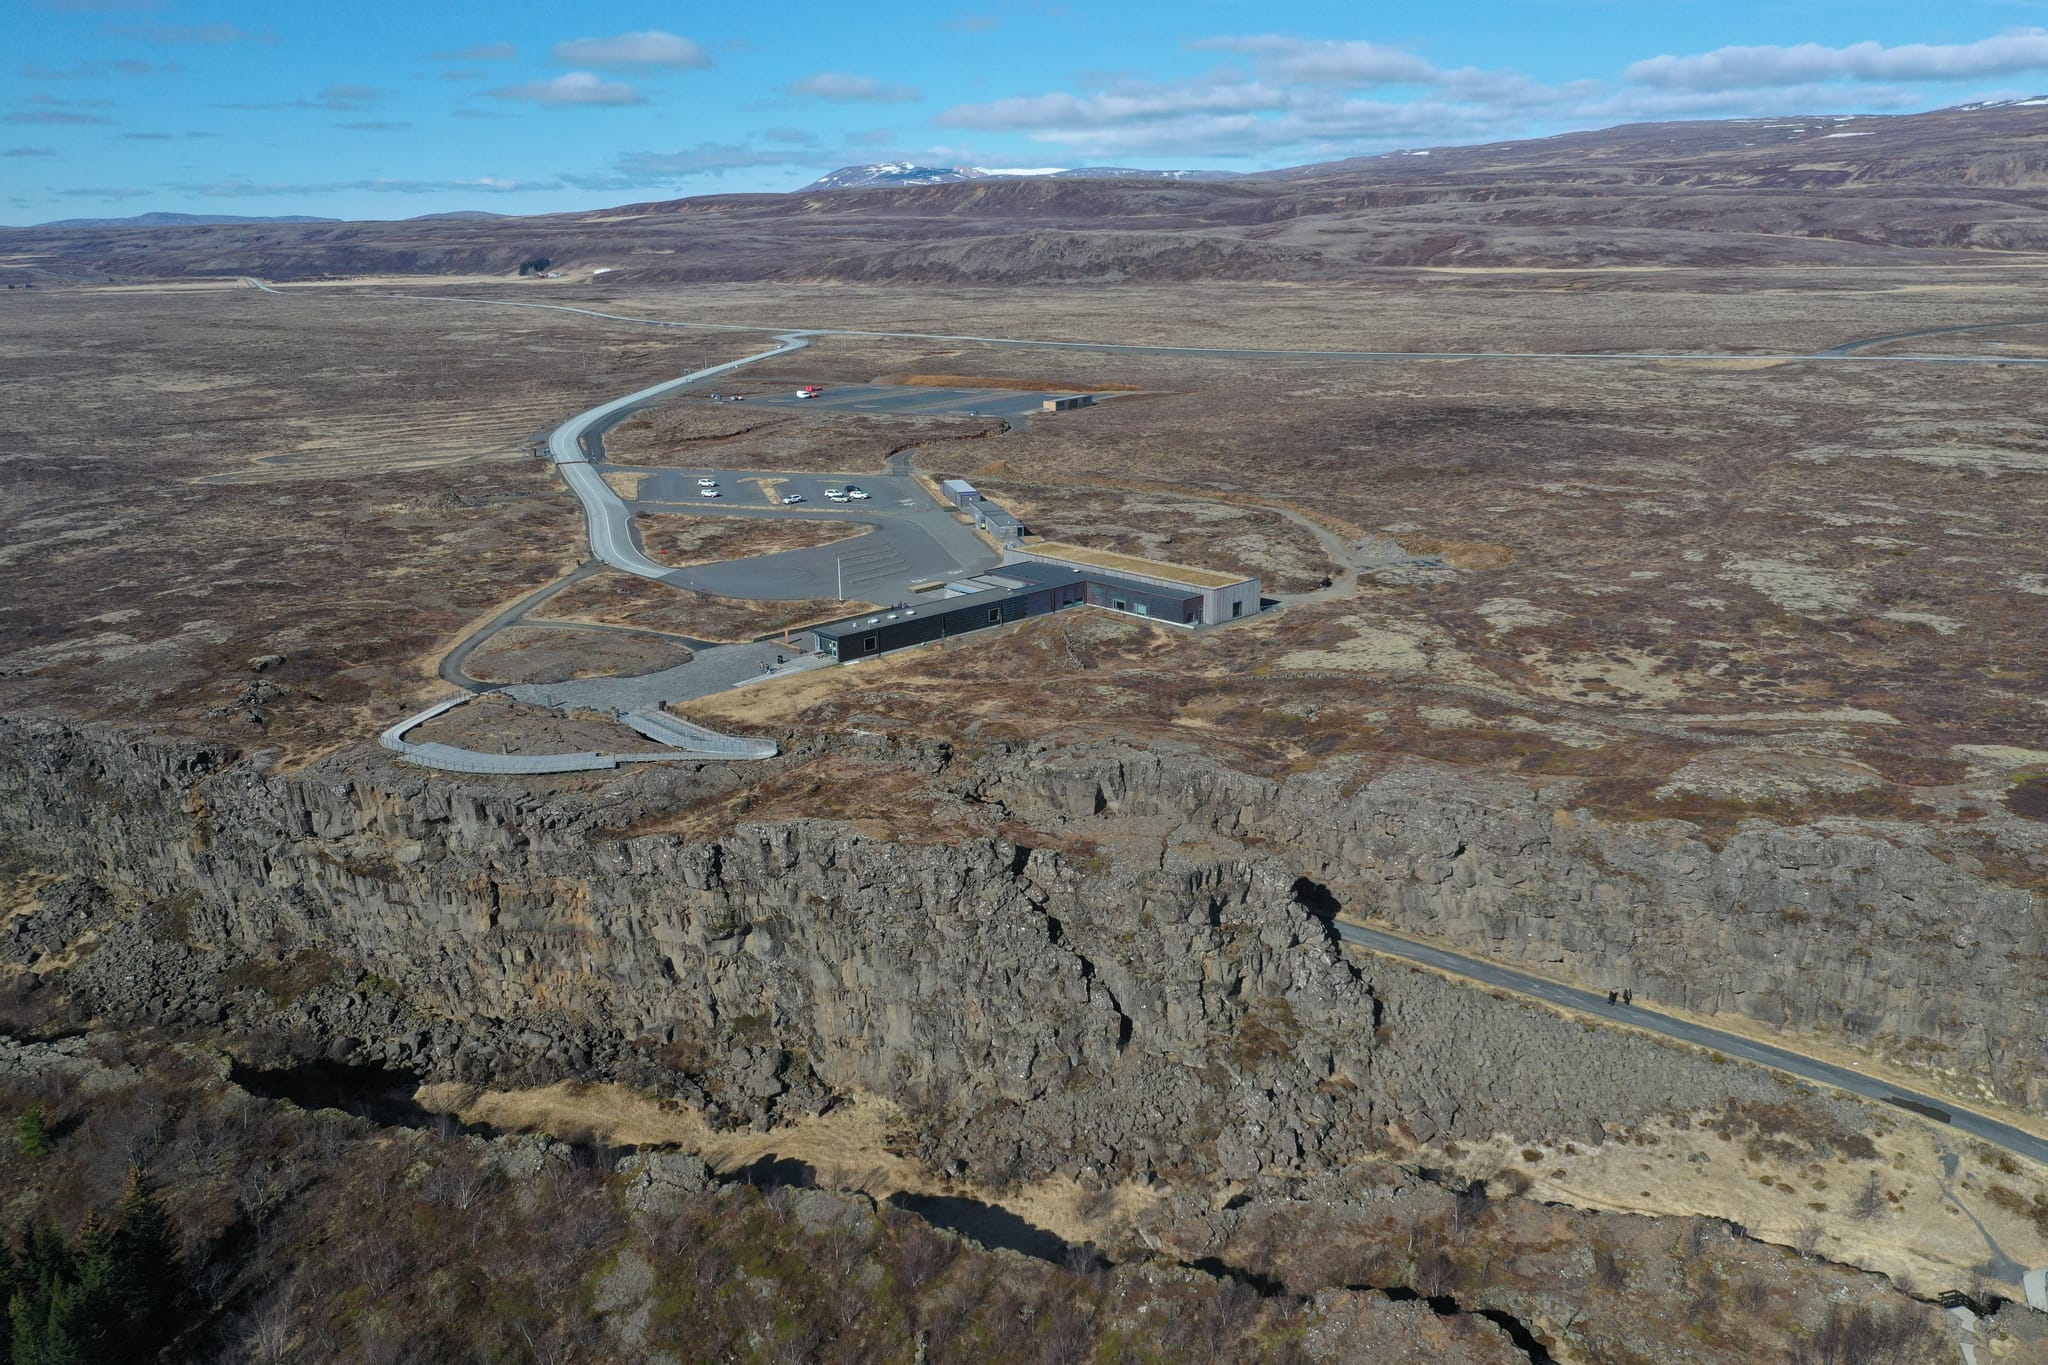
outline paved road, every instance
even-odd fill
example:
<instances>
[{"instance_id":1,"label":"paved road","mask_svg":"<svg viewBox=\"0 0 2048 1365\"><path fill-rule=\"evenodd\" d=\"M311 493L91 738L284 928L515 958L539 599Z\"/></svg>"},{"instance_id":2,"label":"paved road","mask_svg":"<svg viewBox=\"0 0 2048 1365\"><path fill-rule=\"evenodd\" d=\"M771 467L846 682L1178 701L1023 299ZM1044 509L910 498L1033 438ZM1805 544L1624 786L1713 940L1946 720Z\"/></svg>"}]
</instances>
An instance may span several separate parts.
<instances>
[{"instance_id":1,"label":"paved road","mask_svg":"<svg viewBox=\"0 0 2048 1365\"><path fill-rule=\"evenodd\" d=\"M690 661L667 670L636 676L583 678L548 684L528 684L505 689L516 700L557 708L612 711L655 710L664 705L710 695L775 674L786 674L829 665L831 661L772 642L721 646L701 652Z\"/></svg>"},{"instance_id":2,"label":"paved road","mask_svg":"<svg viewBox=\"0 0 2048 1365\"><path fill-rule=\"evenodd\" d=\"M1205 358L1272 360L1311 360L1372 363L1429 360L1503 359L1528 361L1722 363L1732 360L1790 363L1804 361L1856 364L1903 364L2048 366L2048 358L1926 355L1874 356L1837 349L1794 353L1688 352L1566 353L1497 351L1446 351L1412 352L1191 347L903 332L747 323L703 323L641 318L561 305L397 293L391 297L423 302L546 309L647 326L729 332L762 331L779 335L832 336L970 343L1002 347L1058 349L1095 353L1165 355ZM1849 346L1867 345L1892 338L1873 338Z\"/></svg>"},{"instance_id":3,"label":"paved road","mask_svg":"<svg viewBox=\"0 0 2048 1365\"><path fill-rule=\"evenodd\" d=\"M1782 1048L1660 1013L1650 1005L1608 1006L1605 994L1574 988L1492 962L1338 919L1332 926L1341 940L1375 953L1430 967L1583 1013L1637 1027L1878 1101L1901 1097L1952 1113L1952 1128L2037 1162L2048 1164L2048 1139L1957 1107L1954 1101L1891 1085L1849 1068L1840 1067Z\"/></svg>"},{"instance_id":4,"label":"paved road","mask_svg":"<svg viewBox=\"0 0 2048 1365\"><path fill-rule=\"evenodd\" d=\"M602 561L625 572L659 581L673 571L646 557L632 532L631 515L624 501L606 482L589 460L602 457L601 443L594 451L586 448L585 437L678 389L808 345L800 333L784 333L771 350L703 369L599 405L567 420L550 435L548 449L568 485L584 507L587 529L593 553Z\"/></svg>"},{"instance_id":5,"label":"paved road","mask_svg":"<svg viewBox=\"0 0 2048 1365\"><path fill-rule=\"evenodd\" d=\"M585 563L569 574L546 585L503 610L476 628L445 656L438 669L438 675L444 680L475 694L496 690L501 685L474 680L466 672L467 661L480 646L509 626L519 623L528 612L570 586L600 572L605 566L595 561Z\"/></svg>"},{"instance_id":6,"label":"paved road","mask_svg":"<svg viewBox=\"0 0 2048 1365\"><path fill-rule=\"evenodd\" d=\"M2025 321L1937 327L1895 333L1856 340L1831 348L1819 354L1828 357L1842 357L1863 349L1891 342L1931 336L2025 327L2048 326L2048 320Z\"/></svg>"}]
</instances>

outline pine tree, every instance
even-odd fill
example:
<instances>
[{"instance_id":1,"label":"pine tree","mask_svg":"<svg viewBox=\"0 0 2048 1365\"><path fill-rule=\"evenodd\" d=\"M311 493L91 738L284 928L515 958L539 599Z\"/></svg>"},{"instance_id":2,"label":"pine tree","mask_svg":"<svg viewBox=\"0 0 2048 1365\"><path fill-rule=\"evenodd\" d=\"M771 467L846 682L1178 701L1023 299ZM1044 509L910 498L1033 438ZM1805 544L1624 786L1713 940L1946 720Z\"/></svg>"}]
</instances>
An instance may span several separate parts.
<instances>
[{"instance_id":1,"label":"pine tree","mask_svg":"<svg viewBox=\"0 0 2048 1365\"><path fill-rule=\"evenodd\" d=\"M112 1360L146 1359L174 1335L184 1303L185 1291L178 1240L162 1201L149 1186L139 1168L131 1167L127 1188L120 1203L118 1222L108 1237L107 1318L109 1323L108 1358Z\"/></svg>"},{"instance_id":2,"label":"pine tree","mask_svg":"<svg viewBox=\"0 0 2048 1365\"><path fill-rule=\"evenodd\" d=\"M54 1139L49 1127L47 1112L41 1104L31 1104L16 1117L15 1138L18 1147L25 1157L40 1158L49 1155L54 1148Z\"/></svg>"},{"instance_id":3,"label":"pine tree","mask_svg":"<svg viewBox=\"0 0 2048 1365\"><path fill-rule=\"evenodd\" d=\"M78 1277L79 1261L54 1225L47 1224L24 1230L18 1285L8 1304L12 1365L82 1365L93 1358L84 1348L82 1325L88 1320L88 1296Z\"/></svg>"}]
</instances>

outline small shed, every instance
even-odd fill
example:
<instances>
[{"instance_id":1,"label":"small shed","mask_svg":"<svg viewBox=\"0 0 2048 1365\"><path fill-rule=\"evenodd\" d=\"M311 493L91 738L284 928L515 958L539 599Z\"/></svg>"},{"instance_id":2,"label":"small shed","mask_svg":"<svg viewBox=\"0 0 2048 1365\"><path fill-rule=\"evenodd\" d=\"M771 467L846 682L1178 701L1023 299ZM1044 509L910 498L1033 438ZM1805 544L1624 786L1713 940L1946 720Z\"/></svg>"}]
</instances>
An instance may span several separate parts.
<instances>
[{"instance_id":1,"label":"small shed","mask_svg":"<svg viewBox=\"0 0 2048 1365\"><path fill-rule=\"evenodd\" d=\"M945 480L941 483L941 490L945 497L956 507L966 509L973 503L979 501L981 496L973 486L963 479L954 478Z\"/></svg>"}]
</instances>

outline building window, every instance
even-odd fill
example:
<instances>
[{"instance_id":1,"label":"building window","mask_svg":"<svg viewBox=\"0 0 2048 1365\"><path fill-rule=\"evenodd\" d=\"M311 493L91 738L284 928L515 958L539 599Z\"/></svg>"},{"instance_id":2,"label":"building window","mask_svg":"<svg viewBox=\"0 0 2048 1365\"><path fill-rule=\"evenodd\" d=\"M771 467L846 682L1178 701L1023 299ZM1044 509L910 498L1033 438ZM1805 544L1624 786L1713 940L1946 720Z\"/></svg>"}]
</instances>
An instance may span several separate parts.
<instances>
[{"instance_id":1,"label":"building window","mask_svg":"<svg viewBox=\"0 0 2048 1365\"><path fill-rule=\"evenodd\" d=\"M1232 614L1233 618L1242 617L1244 608L1243 600L1239 599L1232 602Z\"/></svg>"},{"instance_id":2,"label":"building window","mask_svg":"<svg viewBox=\"0 0 2048 1365\"><path fill-rule=\"evenodd\" d=\"M1113 610L1123 611L1127 610L1127 604L1125 600L1121 599L1112 599L1110 604Z\"/></svg>"},{"instance_id":3,"label":"building window","mask_svg":"<svg viewBox=\"0 0 2048 1365\"><path fill-rule=\"evenodd\" d=\"M988 621L993 624L1002 622L1002 612L1000 606L988 608Z\"/></svg>"},{"instance_id":4,"label":"building window","mask_svg":"<svg viewBox=\"0 0 2048 1365\"><path fill-rule=\"evenodd\" d=\"M878 635L870 635L863 638L863 653L874 653L878 651Z\"/></svg>"}]
</instances>

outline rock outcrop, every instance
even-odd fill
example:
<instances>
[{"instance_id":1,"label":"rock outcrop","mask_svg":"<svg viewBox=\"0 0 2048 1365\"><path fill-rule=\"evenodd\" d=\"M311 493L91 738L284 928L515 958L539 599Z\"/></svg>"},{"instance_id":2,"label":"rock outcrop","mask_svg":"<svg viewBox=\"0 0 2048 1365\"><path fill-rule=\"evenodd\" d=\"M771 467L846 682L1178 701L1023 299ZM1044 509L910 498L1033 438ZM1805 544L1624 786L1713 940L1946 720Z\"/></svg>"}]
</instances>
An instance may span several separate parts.
<instances>
[{"instance_id":1,"label":"rock outcrop","mask_svg":"<svg viewBox=\"0 0 2048 1365\"><path fill-rule=\"evenodd\" d=\"M1571 782L1539 786L1420 762L1367 776L1342 761L1276 782L1248 776L1190 752L1044 744L1007 754L971 780L977 799L1002 802L1018 819L1052 830L1081 832L1143 823L1169 842L1202 837L1269 851L1347 910L1457 943L1468 951L1566 973L1588 987L1630 984L1641 1002L1740 1014L1791 1032L1810 1032L1893 1053L1898 1060L1980 1081L1985 1092L2022 1108L2048 1108L2048 901L2039 889L2048 856L2037 827L2002 823L1964 840L1909 822L1832 819L1790 828L1755 819L1719 841L1678 820L1614 823L1573 808Z\"/></svg>"},{"instance_id":2,"label":"rock outcrop","mask_svg":"<svg viewBox=\"0 0 2048 1365\"><path fill-rule=\"evenodd\" d=\"M851 1089L889 1096L912 1112L925 1161L994 1185L1051 1172L1246 1178L1261 1171L1314 1173L1376 1144L1505 1132L1598 1140L1604 1125L1778 1090L1776 1080L1387 964L1347 962L1302 896L1299 864L1233 841L1253 831L1251 789L1226 812L1224 774L1121 760L1100 779L1048 768L1046 754L1003 757L974 780L1022 805L1055 797L1084 809L1155 802L1210 841L1101 856L980 839L953 846L885 842L821 820L745 826L712 841L612 832L680 799L687 773L551 800L414 774L370 758L283 776L215 750L149 743L44 722L6 727L2 830L25 858L122 892L83 910L91 891L57 890L12 926L6 954L27 967L17 988L68 995L91 1015L284 1033L279 1049L443 1077L515 1082L569 1075L659 1082L734 1124L817 1110ZM90 921L97 945L73 964L60 946ZM945 755L882 755L890 763L919 759L947 781Z\"/></svg>"}]
</instances>

